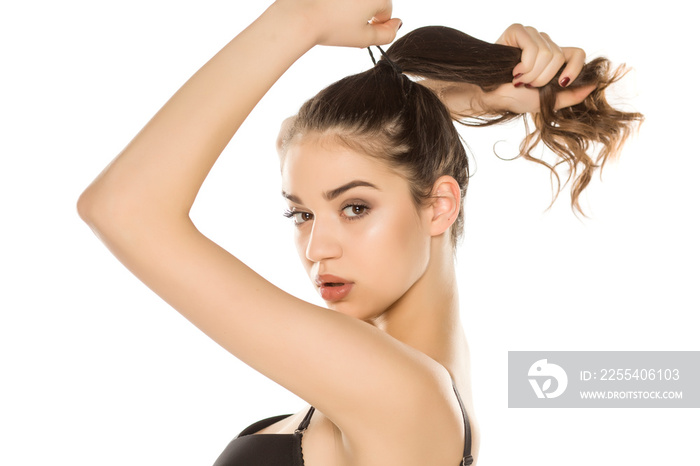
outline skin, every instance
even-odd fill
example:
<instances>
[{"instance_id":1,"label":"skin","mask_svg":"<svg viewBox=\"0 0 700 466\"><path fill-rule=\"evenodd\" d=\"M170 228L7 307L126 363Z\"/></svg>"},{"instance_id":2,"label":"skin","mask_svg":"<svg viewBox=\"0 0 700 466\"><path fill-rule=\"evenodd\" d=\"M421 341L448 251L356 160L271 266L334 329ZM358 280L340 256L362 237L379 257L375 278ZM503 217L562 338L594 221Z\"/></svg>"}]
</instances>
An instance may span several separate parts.
<instances>
[{"instance_id":1,"label":"skin","mask_svg":"<svg viewBox=\"0 0 700 466\"><path fill-rule=\"evenodd\" d=\"M382 0L279 0L202 67L167 103L84 192L77 203L79 213L111 251L135 275L216 342L247 364L314 405L319 410L303 439L306 465L455 466L461 458L464 436L461 411L452 390L452 378L466 402L475 433L474 455L478 455L478 434L471 407L468 350L460 324L449 232L460 205L459 191L453 179L444 175L435 182L430 203L418 209L409 201L407 181L376 161L320 138L302 139L293 143L283 167L284 190L300 201L289 207L308 209L315 220L298 228L297 246L310 275L325 270L346 275L357 283L345 301L331 305L335 312L298 300L269 283L197 230L188 214L207 172L255 105L285 70L315 44L361 47L392 42L401 21L391 18L391 2ZM365 217L350 222L339 214L348 196L371 202L373 210ZM379 190L358 187L329 202L322 194L359 177L368 177ZM272 428L278 432L291 432L301 419L296 416Z\"/></svg>"},{"instance_id":2,"label":"skin","mask_svg":"<svg viewBox=\"0 0 700 466\"><path fill-rule=\"evenodd\" d=\"M582 49L574 47L560 47L545 33L540 33L534 28L516 23L508 27L495 43L519 48L523 50L520 63L513 69L514 82L500 86L494 91L482 95L483 108L475 109L486 113L490 109L503 109L518 113L539 113L539 93L535 88L546 85L562 66L566 64L559 78L559 85L564 89L578 76L585 63L585 53ZM595 89L595 85L574 89L568 89L558 92L555 105L556 110L578 104ZM459 93L452 92L453 97Z\"/></svg>"},{"instance_id":3,"label":"skin","mask_svg":"<svg viewBox=\"0 0 700 466\"><path fill-rule=\"evenodd\" d=\"M501 115L506 110L519 114L540 112L540 99L538 89L518 86L512 83L502 84L492 92L485 92L477 85L466 83L446 82L427 79L421 82L434 91L456 119L466 116L494 116ZM556 101L555 109L560 109L582 102L595 88L595 84L558 92Z\"/></svg>"},{"instance_id":4,"label":"skin","mask_svg":"<svg viewBox=\"0 0 700 466\"><path fill-rule=\"evenodd\" d=\"M495 43L523 49L521 61L513 70L513 82L502 85L490 92L484 92L478 86L467 83L455 83L433 80L424 80L423 84L435 91L455 117L467 115L474 116L484 116L502 114L504 110L520 114L540 112L539 91L535 88L546 85L565 63L558 83L565 89L580 73L585 63L585 53L582 49L573 47L558 47L546 33L539 33L536 29L518 24L513 24L507 28ZM573 89L566 89L557 93L555 106L556 110L580 103L596 88L592 85Z\"/></svg>"},{"instance_id":5,"label":"skin","mask_svg":"<svg viewBox=\"0 0 700 466\"><path fill-rule=\"evenodd\" d=\"M343 300L326 303L330 309L368 323L396 339L422 352L447 369L460 387L472 423L473 451L478 451L478 430L472 408L467 344L461 324L449 229L457 216L460 204L458 183L450 177L442 177L435 183L433 203L418 208L411 195L409 183L402 175L375 158L352 150L334 141L333 136L312 134L294 140L282 159L282 187L296 226L295 241L300 258L312 282L318 274L330 273L353 282L353 289ZM310 465L316 454L306 444L315 445L318 437L319 451L335 429L333 425L321 412L313 416L318 425L316 435L304 437L305 458ZM305 411L266 429L261 433L292 433ZM358 180L373 184L348 189L333 199L328 199L327 193ZM319 457L319 465L329 459ZM324 437L318 433L328 431Z\"/></svg>"},{"instance_id":6,"label":"skin","mask_svg":"<svg viewBox=\"0 0 700 466\"><path fill-rule=\"evenodd\" d=\"M296 243L300 258L311 279L320 274L332 274L346 279L354 284L349 296L337 302L328 301L329 308L368 322L373 323L395 304L425 272L430 258L430 238L424 212L415 208L406 180L377 160L330 142L322 143L316 135L306 137L292 146L287 153L282 169L283 189L288 199L290 210L296 213ZM330 201L325 193L357 180L369 183L374 186L359 186L349 189ZM403 254L408 249L413 254Z\"/></svg>"}]
</instances>

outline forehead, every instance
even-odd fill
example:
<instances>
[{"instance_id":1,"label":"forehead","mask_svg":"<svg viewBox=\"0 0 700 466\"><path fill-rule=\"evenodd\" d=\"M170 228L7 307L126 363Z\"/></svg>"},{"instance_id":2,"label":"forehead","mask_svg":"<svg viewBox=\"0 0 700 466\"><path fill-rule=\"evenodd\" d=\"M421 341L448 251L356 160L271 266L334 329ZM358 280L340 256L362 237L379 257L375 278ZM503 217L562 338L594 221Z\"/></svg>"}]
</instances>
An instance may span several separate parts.
<instances>
[{"instance_id":1,"label":"forehead","mask_svg":"<svg viewBox=\"0 0 700 466\"><path fill-rule=\"evenodd\" d=\"M324 190L333 189L352 181L359 180L369 181L376 185L380 185L388 189L400 188L405 189L407 184L403 177L389 167L387 163L373 156L361 153L349 148L334 137L314 134L294 137L281 161L282 188L285 193L299 193L316 188Z\"/></svg>"}]
</instances>

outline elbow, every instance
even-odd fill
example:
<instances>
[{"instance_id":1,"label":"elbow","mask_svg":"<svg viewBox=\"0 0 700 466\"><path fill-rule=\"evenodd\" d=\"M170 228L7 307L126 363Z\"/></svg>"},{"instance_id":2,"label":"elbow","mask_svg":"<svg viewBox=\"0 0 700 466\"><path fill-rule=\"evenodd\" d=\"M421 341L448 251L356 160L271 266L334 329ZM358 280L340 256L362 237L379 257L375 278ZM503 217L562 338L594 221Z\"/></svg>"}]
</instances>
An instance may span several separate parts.
<instances>
[{"instance_id":1,"label":"elbow","mask_svg":"<svg viewBox=\"0 0 700 466\"><path fill-rule=\"evenodd\" d=\"M77 204L77 211L80 218L87 224L92 226L95 213L96 210L94 197L95 198L93 186L91 185L82 193L78 199Z\"/></svg>"},{"instance_id":2,"label":"elbow","mask_svg":"<svg viewBox=\"0 0 700 466\"><path fill-rule=\"evenodd\" d=\"M133 230L134 225L128 222L129 216L124 207L114 200L120 197L105 192L93 183L79 197L77 203L77 211L79 216L90 228L97 237L103 242L107 244L116 244Z\"/></svg>"},{"instance_id":3,"label":"elbow","mask_svg":"<svg viewBox=\"0 0 700 466\"><path fill-rule=\"evenodd\" d=\"M173 209L164 208L159 204L154 205L131 192L114 186L105 184L102 180L95 180L80 196L77 201L77 212L80 218L103 240L108 239L115 241L124 237L134 238L144 235L150 235L154 230L162 231L165 225L170 231L184 224L190 226L191 222L188 212L183 214Z\"/></svg>"},{"instance_id":4,"label":"elbow","mask_svg":"<svg viewBox=\"0 0 700 466\"><path fill-rule=\"evenodd\" d=\"M120 197L105 191L96 181L86 188L77 200L77 211L80 218L92 229L101 236L108 230L119 226L120 219L126 217L119 212L125 209L114 200Z\"/></svg>"}]
</instances>

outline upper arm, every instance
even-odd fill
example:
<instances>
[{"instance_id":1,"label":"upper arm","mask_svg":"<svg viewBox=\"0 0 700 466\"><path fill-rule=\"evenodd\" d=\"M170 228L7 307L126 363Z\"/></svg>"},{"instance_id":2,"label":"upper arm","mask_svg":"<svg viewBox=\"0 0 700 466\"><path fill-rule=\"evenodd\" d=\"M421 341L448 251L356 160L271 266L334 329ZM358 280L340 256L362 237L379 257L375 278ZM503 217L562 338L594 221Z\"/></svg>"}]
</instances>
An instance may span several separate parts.
<instances>
[{"instance_id":1,"label":"upper arm","mask_svg":"<svg viewBox=\"0 0 700 466\"><path fill-rule=\"evenodd\" d=\"M274 286L226 251L200 233L187 218L179 221L152 219L146 222L133 220L136 216L116 211L94 215L89 214L90 207L82 206L83 215L114 254L142 281L194 324L228 351L252 367L317 407L345 432L359 431L374 419L400 419L401 413L432 388L438 374L434 361L365 322L300 300Z\"/></svg>"},{"instance_id":2,"label":"upper arm","mask_svg":"<svg viewBox=\"0 0 700 466\"><path fill-rule=\"evenodd\" d=\"M319 36L309 29L307 15L291 13L279 1L220 51L179 90L80 198L79 211L120 261L166 301L232 354L319 408L345 432L356 432L374 419L406 418L404 407L429 391L435 379L435 361L362 321L306 303L279 290L199 232L187 215L202 183L216 159L251 110L283 72L313 45Z\"/></svg>"}]
</instances>

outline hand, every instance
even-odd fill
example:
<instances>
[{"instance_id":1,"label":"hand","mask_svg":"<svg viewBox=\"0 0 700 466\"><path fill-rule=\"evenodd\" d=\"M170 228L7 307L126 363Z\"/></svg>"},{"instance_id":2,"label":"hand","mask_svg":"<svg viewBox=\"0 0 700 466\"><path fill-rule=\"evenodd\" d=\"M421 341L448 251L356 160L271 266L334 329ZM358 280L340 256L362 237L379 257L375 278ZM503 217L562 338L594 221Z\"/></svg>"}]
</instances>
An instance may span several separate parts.
<instances>
[{"instance_id":1,"label":"hand","mask_svg":"<svg viewBox=\"0 0 700 466\"><path fill-rule=\"evenodd\" d=\"M515 47L522 49L521 62L514 68L513 73L514 77L513 84L517 86L522 85L529 85L533 87L541 87L548 83L557 73L563 64L567 63L559 78L559 84L563 87L574 81L582 69L585 62L585 52L579 48L567 47L561 48L545 33L539 33L536 29L518 24L512 24L506 30L495 43Z\"/></svg>"},{"instance_id":2,"label":"hand","mask_svg":"<svg viewBox=\"0 0 700 466\"><path fill-rule=\"evenodd\" d=\"M585 53L582 49L569 47L560 48L546 33L541 33L531 27L514 24L507 29L495 43L522 48L521 62L513 69L513 82L501 86L494 91L488 93L483 97L489 107L509 110L515 113L535 113L539 111L539 92L534 88L544 86L555 77L562 65L566 65L559 78L559 86L565 87L575 80L585 64ZM557 92L555 110L581 103L596 87L593 85Z\"/></svg>"},{"instance_id":3,"label":"hand","mask_svg":"<svg viewBox=\"0 0 700 466\"><path fill-rule=\"evenodd\" d=\"M365 48L370 45L384 45L393 41L402 23L400 19L391 17L392 13L392 5L391 0L277 0L276 4L286 9L292 14L300 14L304 16L310 29L314 32L316 39L316 44Z\"/></svg>"},{"instance_id":4,"label":"hand","mask_svg":"<svg viewBox=\"0 0 700 466\"><path fill-rule=\"evenodd\" d=\"M516 87L511 82L500 86L494 90L483 94L482 98L483 106L488 109L506 110L517 114L532 113L536 113L540 112L540 99L539 92L536 88ZM556 101L554 109L557 110L575 105L583 102L588 95L596 89L596 84L558 91L556 95Z\"/></svg>"}]
</instances>

